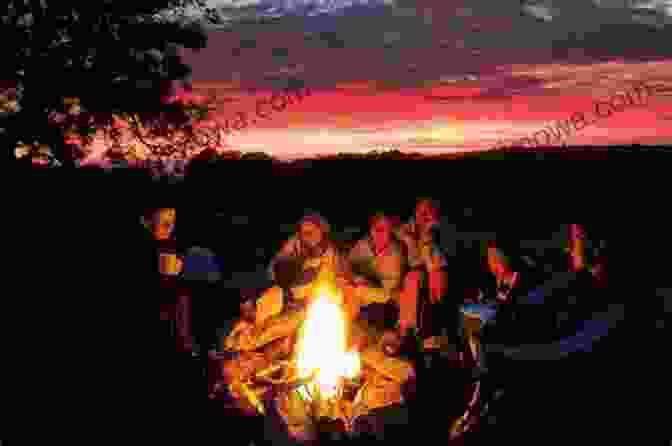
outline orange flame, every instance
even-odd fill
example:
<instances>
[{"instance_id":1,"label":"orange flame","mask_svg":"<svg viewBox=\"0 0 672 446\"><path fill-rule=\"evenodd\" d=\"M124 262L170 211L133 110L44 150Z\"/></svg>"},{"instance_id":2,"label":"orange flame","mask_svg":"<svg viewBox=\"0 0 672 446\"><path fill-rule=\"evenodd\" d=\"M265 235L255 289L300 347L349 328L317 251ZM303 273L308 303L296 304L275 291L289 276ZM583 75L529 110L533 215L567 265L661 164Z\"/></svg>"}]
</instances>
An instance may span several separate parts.
<instances>
[{"instance_id":1,"label":"orange flame","mask_svg":"<svg viewBox=\"0 0 672 446\"><path fill-rule=\"evenodd\" d=\"M338 394L342 378L354 378L360 373L361 365L358 353L354 351L348 352L346 348L347 344L347 326L345 314L341 306L342 299L339 293L321 286L315 301L310 304L304 324L297 344L296 355L299 376L305 379L316 373L315 379L309 386L310 394L318 394L327 398L332 398Z\"/></svg>"}]
</instances>

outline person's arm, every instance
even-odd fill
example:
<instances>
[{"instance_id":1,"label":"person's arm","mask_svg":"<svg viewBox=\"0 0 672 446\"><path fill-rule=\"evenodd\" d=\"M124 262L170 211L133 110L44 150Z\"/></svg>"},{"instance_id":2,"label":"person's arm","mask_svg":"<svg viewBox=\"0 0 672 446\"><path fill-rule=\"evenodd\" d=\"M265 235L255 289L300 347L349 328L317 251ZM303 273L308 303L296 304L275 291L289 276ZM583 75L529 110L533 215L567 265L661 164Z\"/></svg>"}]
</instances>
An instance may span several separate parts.
<instances>
[{"instance_id":1,"label":"person's arm","mask_svg":"<svg viewBox=\"0 0 672 446\"><path fill-rule=\"evenodd\" d=\"M400 227L396 234L398 239L402 242L405 248L409 266L412 268L418 266L422 263L420 251L413 234L412 224L405 224Z\"/></svg>"},{"instance_id":2,"label":"person's arm","mask_svg":"<svg viewBox=\"0 0 672 446\"><path fill-rule=\"evenodd\" d=\"M447 260L437 247L433 247L432 254L423 258L423 262L428 272L430 295L431 299L435 303L440 301L442 297L446 294L448 285Z\"/></svg>"},{"instance_id":3,"label":"person's arm","mask_svg":"<svg viewBox=\"0 0 672 446\"><path fill-rule=\"evenodd\" d=\"M335 259L336 277L338 281L344 284L348 284L351 283L352 277L352 272L351 263L349 257L341 254L337 249L333 247L336 258Z\"/></svg>"},{"instance_id":4,"label":"person's arm","mask_svg":"<svg viewBox=\"0 0 672 446\"><path fill-rule=\"evenodd\" d=\"M358 267L367 260L366 251L366 243L365 239L360 239L353 247L348 254L347 259L348 264L353 276L353 280L361 282L364 280L361 275L358 275Z\"/></svg>"},{"instance_id":5,"label":"person's arm","mask_svg":"<svg viewBox=\"0 0 672 446\"><path fill-rule=\"evenodd\" d=\"M348 254L347 259L350 263L355 263L362 260L363 254L364 240L357 241Z\"/></svg>"},{"instance_id":6,"label":"person's arm","mask_svg":"<svg viewBox=\"0 0 672 446\"><path fill-rule=\"evenodd\" d=\"M402 284L403 259L400 253L390 257L388 261L392 263L386 266L385 274L382 275L382 284L386 297L389 299L395 291L400 289Z\"/></svg>"},{"instance_id":7,"label":"person's arm","mask_svg":"<svg viewBox=\"0 0 672 446\"><path fill-rule=\"evenodd\" d=\"M444 270L437 270L435 271L430 271L428 277L429 275L429 281L430 295L433 302L436 303L440 301L442 297L446 294L447 290L448 282L448 273Z\"/></svg>"}]
</instances>

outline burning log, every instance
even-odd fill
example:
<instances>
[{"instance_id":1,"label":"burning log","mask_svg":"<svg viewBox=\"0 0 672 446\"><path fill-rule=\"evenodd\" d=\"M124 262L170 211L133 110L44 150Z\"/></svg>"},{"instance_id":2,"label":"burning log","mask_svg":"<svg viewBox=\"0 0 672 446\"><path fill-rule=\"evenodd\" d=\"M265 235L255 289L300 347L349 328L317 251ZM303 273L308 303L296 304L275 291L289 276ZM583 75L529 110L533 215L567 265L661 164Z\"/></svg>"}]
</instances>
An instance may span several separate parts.
<instances>
[{"instance_id":1,"label":"burning log","mask_svg":"<svg viewBox=\"0 0 672 446\"><path fill-rule=\"evenodd\" d=\"M397 404L403 403L404 401L402 390L402 383L396 381L384 375L375 372L368 375L364 385L362 386L359 406L357 415L363 415L372 410Z\"/></svg>"},{"instance_id":2,"label":"burning log","mask_svg":"<svg viewBox=\"0 0 672 446\"><path fill-rule=\"evenodd\" d=\"M402 386L414 376L412 365L403 359L393 357L398 348L378 330L365 324L353 323L344 309L344 301L336 288L318 286L312 302L308 308L289 308L265 321L262 326L255 326L249 319L240 321L225 343L228 351L236 353L237 357L225 363L226 375L232 395L240 400L243 407L271 416L279 416L292 437L305 440L314 439L323 423L342 423L349 430L354 429L354 421L372 410L404 402Z\"/></svg>"},{"instance_id":3,"label":"burning log","mask_svg":"<svg viewBox=\"0 0 672 446\"><path fill-rule=\"evenodd\" d=\"M257 350L279 339L289 337L295 334L298 328L305 317L305 310L301 309L293 309L271 317L261 327L256 326L252 323L244 320L239 321L234 329L225 341L225 348L229 351L236 352Z\"/></svg>"},{"instance_id":4,"label":"burning log","mask_svg":"<svg viewBox=\"0 0 672 446\"><path fill-rule=\"evenodd\" d=\"M404 383L412 377L414 373L412 365L409 362L402 359L388 356L383 352L381 348L377 346L362 353L361 358L363 363L373 369L379 374L400 384Z\"/></svg>"},{"instance_id":5,"label":"burning log","mask_svg":"<svg viewBox=\"0 0 672 446\"><path fill-rule=\"evenodd\" d=\"M257 349L269 343L282 338L286 338L294 335L305 318L306 313L304 309L287 311L272 317L265 322L257 339L255 344Z\"/></svg>"}]
</instances>

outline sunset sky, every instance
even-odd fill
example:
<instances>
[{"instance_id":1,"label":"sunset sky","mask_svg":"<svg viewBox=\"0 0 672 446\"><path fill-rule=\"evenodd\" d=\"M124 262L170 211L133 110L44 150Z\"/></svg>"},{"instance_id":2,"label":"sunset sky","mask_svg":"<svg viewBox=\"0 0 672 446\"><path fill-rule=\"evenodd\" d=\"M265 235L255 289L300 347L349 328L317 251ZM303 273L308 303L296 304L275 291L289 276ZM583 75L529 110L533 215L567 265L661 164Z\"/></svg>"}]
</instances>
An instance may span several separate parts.
<instances>
[{"instance_id":1,"label":"sunset sky","mask_svg":"<svg viewBox=\"0 0 672 446\"><path fill-rule=\"evenodd\" d=\"M217 117L226 118L241 112L254 116L256 99L270 98L273 88L282 88L287 77L299 78L312 90L312 95L228 137L228 148L246 151L262 151L281 157L391 149L435 153L489 149L499 141L508 142L531 135L556 120L568 119L576 111L594 115L594 103L631 90L634 81L643 81L660 89L640 105L626 107L563 140L567 145L672 144L672 0L552 0L529 2L517 0L210 0L228 23L209 30L208 47L200 52L183 52L187 62L193 66L193 89L218 97Z\"/></svg>"}]
</instances>

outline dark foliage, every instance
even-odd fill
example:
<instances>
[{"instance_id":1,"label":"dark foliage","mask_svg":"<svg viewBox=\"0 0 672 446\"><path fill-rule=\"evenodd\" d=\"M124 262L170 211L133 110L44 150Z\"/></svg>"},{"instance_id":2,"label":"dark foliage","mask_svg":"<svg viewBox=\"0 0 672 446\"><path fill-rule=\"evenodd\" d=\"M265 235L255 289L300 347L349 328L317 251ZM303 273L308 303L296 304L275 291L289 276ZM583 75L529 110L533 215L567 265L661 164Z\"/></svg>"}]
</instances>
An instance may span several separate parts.
<instances>
[{"instance_id":1,"label":"dark foliage","mask_svg":"<svg viewBox=\"0 0 672 446\"><path fill-rule=\"evenodd\" d=\"M183 79L190 73L190 68L181 61L177 47L200 49L205 47L206 37L201 24L190 18L188 11L200 11L207 20L215 21L215 11L206 7L205 0L144 0L140 2L123 2L104 0L72 1L9 1L0 6L0 38L3 42L0 52L3 62L0 66L0 78L10 86L18 107L12 112L0 114L0 143L9 153L10 160L16 159L14 149L20 143L36 148L48 147L55 158L71 164L82 154L75 145L66 144L65 137L72 134L79 141L88 142L97 129L109 129L116 119L125 120L133 130L149 126L167 137L179 130L181 134L188 134L194 117L204 112L196 107L164 100L170 95L173 81Z\"/></svg>"}]
</instances>

